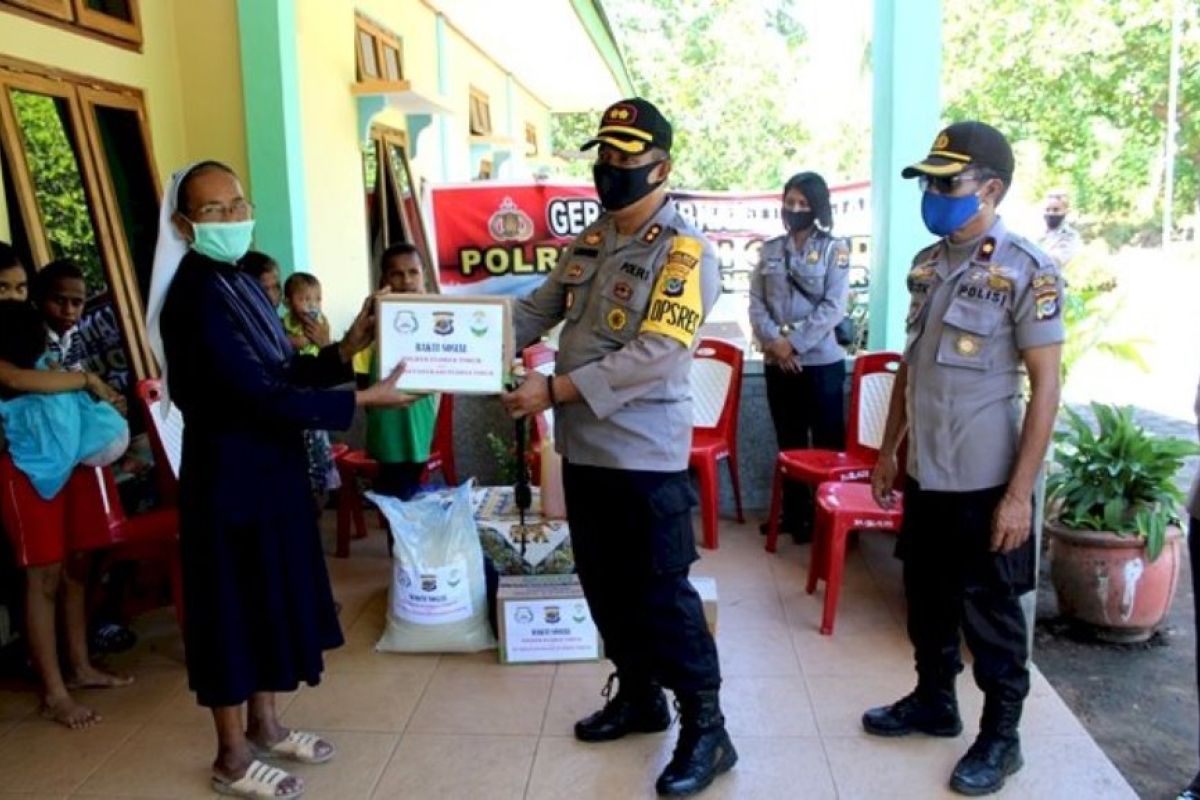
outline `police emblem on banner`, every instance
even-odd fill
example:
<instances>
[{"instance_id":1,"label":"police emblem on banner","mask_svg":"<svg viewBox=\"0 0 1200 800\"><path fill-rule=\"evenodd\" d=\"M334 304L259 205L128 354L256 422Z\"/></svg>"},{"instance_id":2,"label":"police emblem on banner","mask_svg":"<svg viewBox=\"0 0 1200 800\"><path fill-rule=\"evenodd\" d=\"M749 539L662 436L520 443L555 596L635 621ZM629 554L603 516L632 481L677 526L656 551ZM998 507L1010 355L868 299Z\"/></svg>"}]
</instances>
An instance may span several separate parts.
<instances>
[{"instance_id":1,"label":"police emblem on banner","mask_svg":"<svg viewBox=\"0 0 1200 800\"><path fill-rule=\"evenodd\" d=\"M516 242L525 242L534 235L534 224L530 216L520 209L511 198L505 196L498 210L491 215L488 224L488 229L494 240L501 242L511 241Z\"/></svg>"},{"instance_id":2,"label":"police emblem on banner","mask_svg":"<svg viewBox=\"0 0 1200 800\"><path fill-rule=\"evenodd\" d=\"M442 336L451 335L454 331L454 312L446 311L433 312L434 322L434 333Z\"/></svg>"}]
</instances>

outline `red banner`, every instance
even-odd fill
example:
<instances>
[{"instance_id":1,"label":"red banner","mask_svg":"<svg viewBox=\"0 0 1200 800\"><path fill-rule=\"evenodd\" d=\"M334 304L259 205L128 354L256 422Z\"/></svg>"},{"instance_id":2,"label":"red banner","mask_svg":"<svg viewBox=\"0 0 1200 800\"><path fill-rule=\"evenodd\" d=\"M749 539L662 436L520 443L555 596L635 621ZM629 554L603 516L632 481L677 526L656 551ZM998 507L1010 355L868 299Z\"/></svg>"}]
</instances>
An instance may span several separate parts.
<instances>
[{"instance_id":1,"label":"red banner","mask_svg":"<svg viewBox=\"0 0 1200 800\"><path fill-rule=\"evenodd\" d=\"M510 185L478 184L432 187L431 200L441 288L444 293L522 295L536 287L555 266L562 249L602 213L592 185L549 183ZM726 290L745 290L762 242L782 233L780 193L677 192L671 194L683 215L705 233L715 246ZM851 260L854 266L865 271L867 250L865 239L870 230L869 186L866 182L831 188L836 233L856 239Z\"/></svg>"}]
</instances>

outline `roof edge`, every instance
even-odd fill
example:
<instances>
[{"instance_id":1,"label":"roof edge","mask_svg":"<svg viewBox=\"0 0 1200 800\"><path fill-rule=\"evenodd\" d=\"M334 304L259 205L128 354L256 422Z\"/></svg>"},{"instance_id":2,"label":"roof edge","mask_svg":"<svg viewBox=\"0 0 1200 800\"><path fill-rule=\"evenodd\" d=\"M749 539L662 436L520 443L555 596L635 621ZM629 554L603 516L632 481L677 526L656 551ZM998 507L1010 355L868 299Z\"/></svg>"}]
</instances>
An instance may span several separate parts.
<instances>
[{"instance_id":1,"label":"roof edge","mask_svg":"<svg viewBox=\"0 0 1200 800\"><path fill-rule=\"evenodd\" d=\"M583 26L609 70L623 96L632 96L636 94L633 83L608 19L599 0L572 0L572 6Z\"/></svg>"}]
</instances>

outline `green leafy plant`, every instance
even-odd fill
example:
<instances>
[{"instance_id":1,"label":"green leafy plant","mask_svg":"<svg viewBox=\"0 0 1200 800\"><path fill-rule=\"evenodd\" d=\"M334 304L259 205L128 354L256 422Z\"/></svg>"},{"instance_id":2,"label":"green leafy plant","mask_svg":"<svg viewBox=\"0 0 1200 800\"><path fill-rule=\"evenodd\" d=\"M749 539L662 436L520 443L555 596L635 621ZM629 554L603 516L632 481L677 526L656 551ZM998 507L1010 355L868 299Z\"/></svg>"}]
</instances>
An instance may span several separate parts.
<instances>
[{"instance_id":1,"label":"green leafy plant","mask_svg":"<svg viewBox=\"0 0 1200 800\"><path fill-rule=\"evenodd\" d=\"M1133 408L1093 403L1091 407L1097 422L1097 430L1081 415L1066 407L1067 428L1055 434L1055 469L1047 478L1048 498L1052 515L1064 526L1078 530L1105 531L1145 539L1148 559L1155 560L1164 548L1168 526L1178 522L1177 509L1184 498L1174 479L1187 457L1200 453L1200 446L1179 438L1154 436L1133 421Z\"/></svg>"}]
</instances>

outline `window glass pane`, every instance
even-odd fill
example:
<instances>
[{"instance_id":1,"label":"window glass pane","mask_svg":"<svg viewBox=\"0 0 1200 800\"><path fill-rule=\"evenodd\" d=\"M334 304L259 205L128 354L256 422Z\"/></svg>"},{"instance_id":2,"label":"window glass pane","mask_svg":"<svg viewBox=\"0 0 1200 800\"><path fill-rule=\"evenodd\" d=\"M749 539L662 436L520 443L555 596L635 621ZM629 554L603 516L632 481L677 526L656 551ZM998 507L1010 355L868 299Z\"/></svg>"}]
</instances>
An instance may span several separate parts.
<instances>
[{"instance_id":1,"label":"window glass pane","mask_svg":"<svg viewBox=\"0 0 1200 800\"><path fill-rule=\"evenodd\" d=\"M31 274L34 262L27 229L22 215L10 165L1 147L0 149L0 172L3 176L3 188L5 201L4 208L6 220L6 229L9 233L8 241L14 248L26 271Z\"/></svg>"},{"instance_id":2,"label":"window glass pane","mask_svg":"<svg viewBox=\"0 0 1200 800\"><path fill-rule=\"evenodd\" d=\"M386 80L401 80L402 75L399 50L390 46L384 44L385 76Z\"/></svg>"},{"instance_id":3,"label":"window glass pane","mask_svg":"<svg viewBox=\"0 0 1200 800\"><path fill-rule=\"evenodd\" d=\"M92 10L110 16L114 17L126 22L133 22L133 15L130 0L85 0L85 5Z\"/></svg>"},{"instance_id":4,"label":"window glass pane","mask_svg":"<svg viewBox=\"0 0 1200 800\"><path fill-rule=\"evenodd\" d=\"M108 286L98 247L95 223L87 201L80 164L73 143L68 106L64 99L13 89L10 94L43 225L53 258L71 258L79 263L85 274L89 297L107 292Z\"/></svg>"},{"instance_id":5,"label":"window glass pane","mask_svg":"<svg viewBox=\"0 0 1200 800\"><path fill-rule=\"evenodd\" d=\"M362 147L364 175L364 185L365 191L369 194L375 191L378 178L378 159L374 139L371 143Z\"/></svg>"},{"instance_id":6,"label":"window glass pane","mask_svg":"<svg viewBox=\"0 0 1200 800\"><path fill-rule=\"evenodd\" d=\"M130 109L94 106L96 121L108 174L111 181L122 228L133 265L143 304L147 299L158 230L158 199L138 114Z\"/></svg>"},{"instance_id":7,"label":"window glass pane","mask_svg":"<svg viewBox=\"0 0 1200 800\"><path fill-rule=\"evenodd\" d=\"M363 73L359 78L371 77L376 79L380 75L375 48L374 37L366 31L358 30L358 45Z\"/></svg>"}]
</instances>

